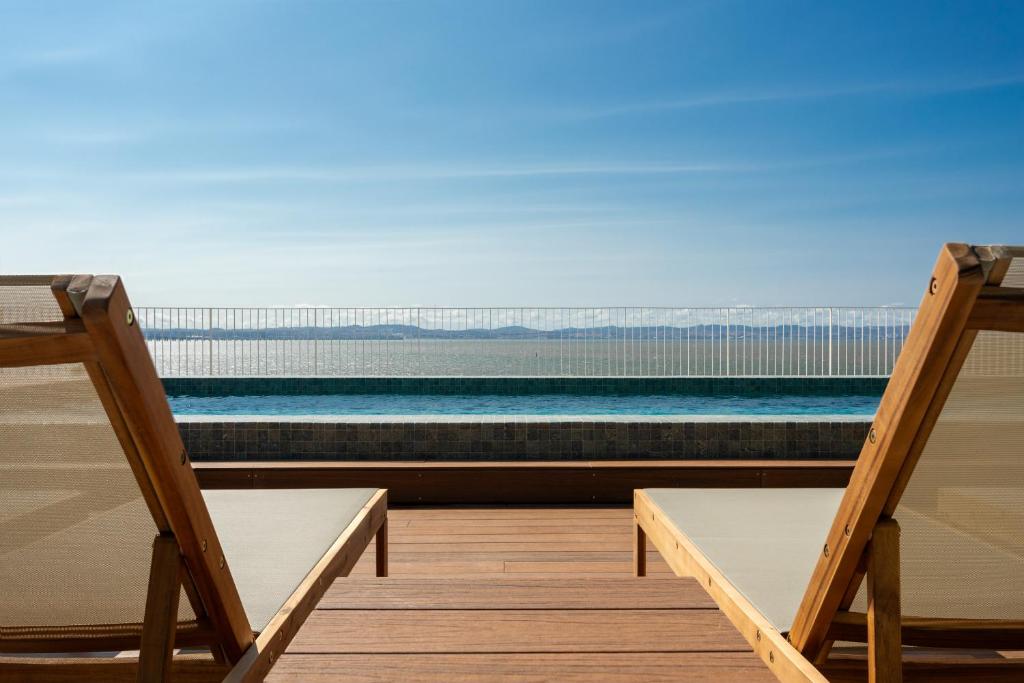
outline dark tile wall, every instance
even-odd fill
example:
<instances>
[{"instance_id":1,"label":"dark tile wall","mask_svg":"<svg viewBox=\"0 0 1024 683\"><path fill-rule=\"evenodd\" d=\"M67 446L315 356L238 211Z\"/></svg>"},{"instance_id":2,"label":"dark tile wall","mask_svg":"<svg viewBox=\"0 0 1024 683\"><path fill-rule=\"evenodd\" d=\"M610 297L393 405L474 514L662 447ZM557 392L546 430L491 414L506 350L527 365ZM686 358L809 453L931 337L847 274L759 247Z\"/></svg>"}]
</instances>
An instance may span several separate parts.
<instances>
[{"instance_id":1,"label":"dark tile wall","mask_svg":"<svg viewBox=\"0 0 1024 683\"><path fill-rule=\"evenodd\" d=\"M649 394L688 395L759 395L770 394L841 395L845 394L882 395L887 378L823 378L779 377L757 378L663 378L469 377L420 378L266 377L201 378L164 378L165 391L171 395L208 396L362 394L441 394L478 395L483 394L514 395L559 394L590 395L645 395Z\"/></svg>"},{"instance_id":2,"label":"dark tile wall","mask_svg":"<svg viewBox=\"0 0 1024 683\"><path fill-rule=\"evenodd\" d=\"M331 422L184 421L178 424L187 449L194 460L531 460L626 459L635 458L672 459L856 459L871 422L867 421L689 421L529 421L525 420L421 421L409 420Z\"/></svg>"}]
</instances>

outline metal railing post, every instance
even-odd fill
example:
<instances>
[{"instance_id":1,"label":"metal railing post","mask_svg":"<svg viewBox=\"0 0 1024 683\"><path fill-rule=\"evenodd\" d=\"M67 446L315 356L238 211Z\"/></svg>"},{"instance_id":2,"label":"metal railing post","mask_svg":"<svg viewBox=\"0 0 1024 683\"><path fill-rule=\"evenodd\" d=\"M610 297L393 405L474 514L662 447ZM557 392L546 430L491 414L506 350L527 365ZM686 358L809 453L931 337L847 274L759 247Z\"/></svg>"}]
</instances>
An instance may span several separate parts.
<instances>
[{"instance_id":1,"label":"metal railing post","mask_svg":"<svg viewBox=\"0 0 1024 683\"><path fill-rule=\"evenodd\" d=\"M833 377L833 346L832 348L833 340L833 310L830 306L829 310L828 321L828 375Z\"/></svg>"},{"instance_id":2,"label":"metal railing post","mask_svg":"<svg viewBox=\"0 0 1024 683\"><path fill-rule=\"evenodd\" d=\"M344 324L331 308L330 322L318 307L284 309L140 307L136 310L157 369L164 376L316 375L411 376L501 376L630 377L661 376L746 377L805 376L834 377L884 376L890 373L916 315L913 309L863 308L704 308L632 307L602 308L536 308L346 309ZM401 334L392 341L393 326L402 325ZM320 353L321 335L326 335L325 354ZM731 323L739 315L736 336ZM737 339L737 354L732 350L734 335Z\"/></svg>"}]
</instances>

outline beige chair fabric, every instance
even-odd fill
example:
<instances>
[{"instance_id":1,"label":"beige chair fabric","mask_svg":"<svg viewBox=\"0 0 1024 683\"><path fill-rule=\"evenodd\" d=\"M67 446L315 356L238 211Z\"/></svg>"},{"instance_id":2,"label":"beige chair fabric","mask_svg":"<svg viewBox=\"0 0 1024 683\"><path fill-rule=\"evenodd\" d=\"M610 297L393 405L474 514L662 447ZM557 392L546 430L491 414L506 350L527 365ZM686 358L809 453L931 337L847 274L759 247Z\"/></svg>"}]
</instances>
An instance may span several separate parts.
<instances>
[{"instance_id":1,"label":"beige chair fabric","mask_svg":"<svg viewBox=\"0 0 1024 683\"><path fill-rule=\"evenodd\" d=\"M977 337L927 443L894 516L901 526L901 597L904 614L917 616L986 619L1020 619L1024 613L1024 334L982 331ZM1014 259L1002 286L1024 287L1024 259ZM864 609L866 602L863 585L852 609Z\"/></svg>"},{"instance_id":2,"label":"beige chair fabric","mask_svg":"<svg viewBox=\"0 0 1024 683\"><path fill-rule=\"evenodd\" d=\"M645 489L648 496L748 600L780 631L789 631L844 493L842 488L799 488L749 489Z\"/></svg>"},{"instance_id":3,"label":"beige chair fabric","mask_svg":"<svg viewBox=\"0 0 1024 683\"><path fill-rule=\"evenodd\" d=\"M901 528L901 598L903 614L933 618L1020 619L1024 611L1024 333L979 332L933 430L894 515ZM790 629L842 497L843 489L707 490L648 489L648 493L680 529L781 632ZM1002 286L1024 287L1024 258L1013 260ZM862 612L867 608L864 582L850 610Z\"/></svg>"},{"instance_id":4,"label":"beige chair fabric","mask_svg":"<svg viewBox=\"0 0 1024 683\"><path fill-rule=\"evenodd\" d=\"M61 365L0 369L0 637L33 628L67 628L108 624L140 624L143 617L153 540L158 531L95 389L81 363ZM55 321L63 318L48 285L12 285L9 279L0 279L0 324ZM181 600L181 620L194 619L188 600Z\"/></svg>"},{"instance_id":5,"label":"beige chair fabric","mask_svg":"<svg viewBox=\"0 0 1024 683\"><path fill-rule=\"evenodd\" d=\"M0 368L0 640L136 633L143 622L153 543L162 515L150 510L89 373L102 371L77 363L19 368ZM204 492L204 496L253 630L261 631L374 495L376 489L250 490ZM49 287L51 277L0 277L0 325L60 321L63 316ZM195 621L195 614L184 589L179 604L179 622Z\"/></svg>"},{"instance_id":6,"label":"beige chair fabric","mask_svg":"<svg viewBox=\"0 0 1024 683\"><path fill-rule=\"evenodd\" d=\"M248 618L254 630L261 631L308 573L337 539L373 495L377 489L247 489L243 490L205 490L203 494Z\"/></svg>"}]
</instances>

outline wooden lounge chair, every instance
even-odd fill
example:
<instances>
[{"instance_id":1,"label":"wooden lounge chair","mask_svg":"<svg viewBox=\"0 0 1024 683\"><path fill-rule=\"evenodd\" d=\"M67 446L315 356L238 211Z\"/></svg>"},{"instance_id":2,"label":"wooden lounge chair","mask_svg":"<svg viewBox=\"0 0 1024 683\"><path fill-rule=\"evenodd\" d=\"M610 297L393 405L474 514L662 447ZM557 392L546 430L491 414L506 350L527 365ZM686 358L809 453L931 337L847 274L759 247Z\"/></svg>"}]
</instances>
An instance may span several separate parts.
<instances>
[{"instance_id":1,"label":"wooden lounge chair","mask_svg":"<svg viewBox=\"0 0 1024 683\"><path fill-rule=\"evenodd\" d=\"M335 577L348 574L372 538L377 536L377 575L386 575L386 491L371 489L201 491L123 286L117 276L0 277L0 680L262 680ZM85 657L78 654L138 650L138 657ZM172 657L175 648L195 651Z\"/></svg>"},{"instance_id":2,"label":"wooden lounge chair","mask_svg":"<svg viewBox=\"0 0 1024 683\"><path fill-rule=\"evenodd\" d=\"M677 574L696 577L781 681L860 680L1024 680L1024 659L986 655L984 651L1024 651L1024 247L943 247L926 293L846 489L652 489L635 491L635 574L644 575L647 537Z\"/></svg>"}]
</instances>

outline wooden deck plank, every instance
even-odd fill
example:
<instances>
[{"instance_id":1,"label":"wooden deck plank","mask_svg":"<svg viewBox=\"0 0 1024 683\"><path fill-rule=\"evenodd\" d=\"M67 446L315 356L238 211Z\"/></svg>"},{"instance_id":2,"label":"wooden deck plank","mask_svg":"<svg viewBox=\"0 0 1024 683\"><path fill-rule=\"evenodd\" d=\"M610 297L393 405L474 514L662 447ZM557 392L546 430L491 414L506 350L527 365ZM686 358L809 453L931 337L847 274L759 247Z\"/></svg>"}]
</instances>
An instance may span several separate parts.
<instances>
[{"instance_id":1,"label":"wooden deck plank","mask_svg":"<svg viewBox=\"0 0 1024 683\"><path fill-rule=\"evenodd\" d=\"M615 575L630 574L632 570L631 557L621 560L612 562L556 561L541 560L535 561L505 561L504 566L504 572L512 574L532 573L537 574L568 574L572 575L589 574L611 574ZM649 553L648 558L647 571L648 575L674 575L671 569L660 556Z\"/></svg>"},{"instance_id":2,"label":"wooden deck plank","mask_svg":"<svg viewBox=\"0 0 1024 683\"><path fill-rule=\"evenodd\" d=\"M456 522L462 522L470 520L491 520L500 525L507 525L512 520L528 520L577 519L590 521L628 519L632 519L632 508L626 506L604 507L559 507L555 506L540 508L532 506L528 507L511 506L505 507L451 507L395 508L388 513L399 519L406 519L420 523L430 520L450 520Z\"/></svg>"},{"instance_id":3,"label":"wooden deck plank","mask_svg":"<svg viewBox=\"0 0 1024 683\"><path fill-rule=\"evenodd\" d=\"M599 573L617 575L624 577L632 576L632 553L628 551L596 552L553 552L548 550L505 552L493 551L418 553L402 554L400 549L393 546L389 560L391 577L429 577L453 575L493 574L530 572L558 575L587 573L592 574ZM374 561L375 556L371 548L362 557L352 572L352 576L372 576L375 570ZM670 568L656 551L648 551L648 573L653 574L671 574Z\"/></svg>"},{"instance_id":4,"label":"wooden deck plank","mask_svg":"<svg viewBox=\"0 0 1024 683\"><path fill-rule=\"evenodd\" d=\"M632 578L632 509L625 507L603 508L560 507L452 508L399 508L391 511L390 578L374 579L374 551L370 547L348 578L337 580L271 673L270 681L325 681L524 682L555 681L607 683L653 681L772 681L771 675L694 580L675 577L657 552L648 552L649 572L660 576Z\"/></svg>"},{"instance_id":5,"label":"wooden deck plank","mask_svg":"<svg viewBox=\"0 0 1024 683\"><path fill-rule=\"evenodd\" d=\"M587 537L580 536L575 540L564 542L532 542L528 540L511 540L499 538L490 543L470 542L459 542L439 543L435 542L415 543L395 543L390 546L396 553L414 554L434 554L444 552L453 553L474 552L483 549L493 552L547 551L554 552L584 552L591 551L596 547L603 547L607 549L622 552L631 550L631 539L614 540L599 546Z\"/></svg>"},{"instance_id":6,"label":"wooden deck plank","mask_svg":"<svg viewBox=\"0 0 1024 683\"><path fill-rule=\"evenodd\" d=\"M484 533L440 534L420 536L414 532L401 531L390 536L390 545L412 544L417 545L434 545L439 544L464 546L468 544L479 544L484 547L496 543L503 544L507 543L507 536ZM550 543L562 545L573 544L582 542L599 544L599 547L617 547L622 540L622 533L603 533L555 532L549 528L546 533L532 533L522 534L524 542L530 544Z\"/></svg>"},{"instance_id":7,"label":"wooden deck plank","mask_svg":"<svg viewBox=\"0 0 1024 683\"><path fill-rule=\"evenodd\" d=\"M628 655L596 653L533 653L527 654L472 655L446 654L376 655L288 655L272 672L267 682L307 681L311 683L391 683L398 681L413 683L547 683L553 681L564 683L675 683L686 681L693 683L774 683L775 679L752 653L633 653Z\"/></svg>"},{"instance_id":8,"label":"wooden deck plank","mask_svg":"<svg viewBox=\"0 0 1024 683\"><path fill-rule=\"evenodd\" d=\"M335 582L320 601L318 609L422 609L446 610L499 609L677 609L716 609L716 605L696 582L665 578L626 579L602 577L594 579L566 578L555 581L548 579L501 578L497 579L454 579L450 578L400 578L339 580Z\"/></svg>"},{"instance_id":9,"label":"wooden deck plank","mask_svg":"<svg viewBox=\"0 0 1024 683\"><path fill-rule=\"evenodd\" d=\"M329 653L343 650L348 653L430 653L575 652L749 652L750 648L723 614L717 610L639 610L635 609L577 610L318 610L309 617L289 648L290 653Z\"/></svg>"},{"instance_id":10,"label":"wooden deck plank","mask_svg":"<svg viewBox=\"0 0 1024 683\"><path fill-rule=\"evenodd\" d=\"M573 521L572 527L568 527L565 521L556 519L506 520L471 520L456 522L445 520L406 520L402 528L403 534L424 537L459 534L470 535L486 533L509 535L523 535L553 533L557 532L621 534L623 525L630 525L630 518L624 517L620 519L596 520L581 518Z\"/></svg>"}]
</instances>

